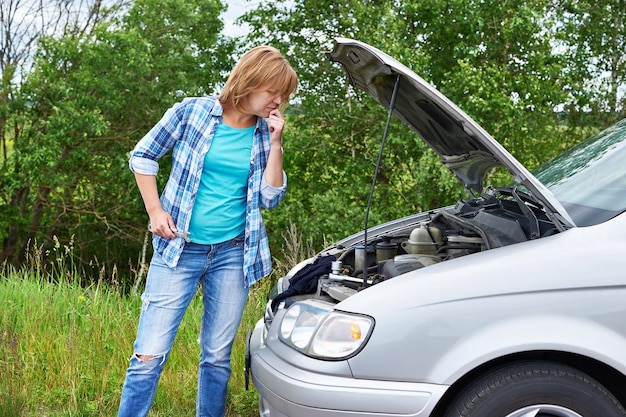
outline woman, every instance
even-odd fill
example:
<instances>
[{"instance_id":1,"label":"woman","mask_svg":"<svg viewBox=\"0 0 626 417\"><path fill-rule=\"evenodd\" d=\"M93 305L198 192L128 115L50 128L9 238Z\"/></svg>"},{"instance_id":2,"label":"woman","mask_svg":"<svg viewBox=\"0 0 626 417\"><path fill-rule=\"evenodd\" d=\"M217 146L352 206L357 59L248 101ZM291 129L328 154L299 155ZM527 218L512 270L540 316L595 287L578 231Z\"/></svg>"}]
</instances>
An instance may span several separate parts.
<instances>
[{"instance_id":1,"label":"woman","mask_svg":"<svg viewBox=\"0 0 626 417\"><path fill-rule=\"evenodd\" d=\"M200 285L204 309L200 333L200 356L196 416L224 416L232 346L248 295L249 287L271 272L269 246L259 208L273 209L283 198L288 183L282 164L282 134L284 122L281 112L297 85L297 74L279 51L269 46L259 46L247 52L233 69L219 97L188 98L172 107L131 152L129 164L134 174L150 220L154 251L142 300L142 307L137 334L120 401L119 417L135 417L147 415L153 401L159 378L168 357L183 315ZM158 159L172 150L172 169L166 186L159 198L156 182Z\"/></svg>"}]
</instances>

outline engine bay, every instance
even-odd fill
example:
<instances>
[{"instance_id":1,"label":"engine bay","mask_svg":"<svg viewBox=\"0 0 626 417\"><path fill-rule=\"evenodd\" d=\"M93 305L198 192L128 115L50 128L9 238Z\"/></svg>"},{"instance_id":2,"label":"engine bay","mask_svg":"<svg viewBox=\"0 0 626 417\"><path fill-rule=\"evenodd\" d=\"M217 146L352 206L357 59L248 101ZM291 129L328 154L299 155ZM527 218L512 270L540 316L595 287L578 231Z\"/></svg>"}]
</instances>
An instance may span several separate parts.
<instances>
[{"instance_id":1,"label":"engine bay","mask_svg":"<svg viewBox=\"0 0 626 417\"><path fill-rule=\"evenodd\" d=\"M532 200L531 196L514 187L497 190L480 198L460 200L455 206L428 213L426 218L411 224L406 224L390 233L375 234L370 240L347 246L338 245L323 251L320 255L334 255L335 259L331 264L330 272L319 277L316 296L336 302L344 300L364 288L418 269L463 256L558 233L559 227L543 209Z\"/></svg>"}]
</instances>

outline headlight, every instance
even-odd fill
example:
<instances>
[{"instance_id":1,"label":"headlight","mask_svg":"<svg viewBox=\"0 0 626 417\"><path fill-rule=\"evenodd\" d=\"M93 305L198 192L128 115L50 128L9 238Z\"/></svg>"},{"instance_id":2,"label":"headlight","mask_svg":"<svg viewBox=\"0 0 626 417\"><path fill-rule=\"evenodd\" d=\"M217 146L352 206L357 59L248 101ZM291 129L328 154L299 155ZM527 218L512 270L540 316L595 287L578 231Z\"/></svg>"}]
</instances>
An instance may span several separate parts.
<instances>
[{"instance_id":1,"label":"headlight","mask_svg":"<svg viewBox=\"0 0 626 417\"><path fill-rule=\"evenodd\" d=\"M374 321L371 317L335 311L330 308L304 301L295 303L288 309L283 317L279 331L280 339L297 350L309 356L324 359L344 359L354 355L364 346L374 326Z\"/></svg>"}]
</instances>

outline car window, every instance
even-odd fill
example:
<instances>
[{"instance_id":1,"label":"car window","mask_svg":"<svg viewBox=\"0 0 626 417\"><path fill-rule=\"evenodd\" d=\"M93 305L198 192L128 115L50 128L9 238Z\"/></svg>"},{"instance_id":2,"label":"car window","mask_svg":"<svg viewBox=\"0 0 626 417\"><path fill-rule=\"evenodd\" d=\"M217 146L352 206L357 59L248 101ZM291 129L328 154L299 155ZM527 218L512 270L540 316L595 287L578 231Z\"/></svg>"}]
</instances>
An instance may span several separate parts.
<instances>
[{"instance_id":1,"label":"car window","mask_svg":"<svg viewBox=\"0 0 626 417\"><path fill-rule=\"evenodd\" d=\"M578 226L587 226L603 222L626 210L626 120L623 121L567 151L538 169L534 174L555 196L563 205Z\"/></svg>"}]
</instances>

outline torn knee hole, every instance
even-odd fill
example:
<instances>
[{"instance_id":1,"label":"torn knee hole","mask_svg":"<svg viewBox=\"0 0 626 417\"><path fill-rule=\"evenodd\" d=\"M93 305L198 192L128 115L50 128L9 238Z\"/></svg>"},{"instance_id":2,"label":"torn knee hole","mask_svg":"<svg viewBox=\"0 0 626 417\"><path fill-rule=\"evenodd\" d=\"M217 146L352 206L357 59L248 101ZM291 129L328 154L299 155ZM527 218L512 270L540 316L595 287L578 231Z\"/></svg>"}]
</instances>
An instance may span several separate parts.
<instances>
[{"instance_id":1,"label":"torn knee hole","mask_svg":"<svg viewBox=\"0 0 626 417\"><path fill-rule=\"evenodd\" d=\"M158 357L158 355L151 355L137 354L136 356L140 361L145 362L149 361Z\"/></svg>"}]
</instances>

